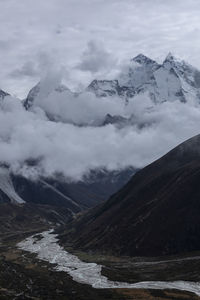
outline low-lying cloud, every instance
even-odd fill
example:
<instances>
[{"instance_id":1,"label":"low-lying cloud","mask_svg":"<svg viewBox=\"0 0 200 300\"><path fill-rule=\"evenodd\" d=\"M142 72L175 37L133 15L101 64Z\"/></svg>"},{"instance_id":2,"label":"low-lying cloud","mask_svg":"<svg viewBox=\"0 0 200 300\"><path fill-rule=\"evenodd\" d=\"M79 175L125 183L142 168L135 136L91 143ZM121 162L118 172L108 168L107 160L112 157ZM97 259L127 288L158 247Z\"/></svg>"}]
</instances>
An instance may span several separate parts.
<instances>
[{"instance_id":1,"label":"low-lying cloud","mask_svg":"<svg viewBox=\"0 0 200 300\"><path fill-rule=\"evenodd\" d=\"M150 107L148 97L142 96L130 103L129 112L135 119L135 125L127 126L121 129L117 128L111 124L99 127L92 126L82 127L66 123L49 121L41 107L32 112L26 111L19 100L11 97L5 97L0 106L0 161L9 165L13 171L22 173L26 176L52 176L57 173L61 173L70 180L78 180L90 170L98 168L106 168L110 170L122 169L128 166L132 166L137 168L141 168L158 158L179 143L192 136L199 133L200 125L200 108L177 101L172 103L166 102L162 104ZM63 109L61 104L60 112L68 106L68 113L74 120L83 115L84 106L94 100L94 104L89 112L92 118L96 118L95 110L97 111L101 105L95 106L103 100L99 98L91 99L88 97L72 104L72 99L66 99L66 104ZM112 104L117 112L122 110L121 99L113 99ZM31 160L39 163L30 167L26 162ZM56 106L60 106L60 102L55 99ZM129 110L124 109L127 116ZM141 127L136 124L143 124ZM84 104L80 106L82 100ZM102 111L102 115L106 112Z\"/></svg>"}]
</instances>

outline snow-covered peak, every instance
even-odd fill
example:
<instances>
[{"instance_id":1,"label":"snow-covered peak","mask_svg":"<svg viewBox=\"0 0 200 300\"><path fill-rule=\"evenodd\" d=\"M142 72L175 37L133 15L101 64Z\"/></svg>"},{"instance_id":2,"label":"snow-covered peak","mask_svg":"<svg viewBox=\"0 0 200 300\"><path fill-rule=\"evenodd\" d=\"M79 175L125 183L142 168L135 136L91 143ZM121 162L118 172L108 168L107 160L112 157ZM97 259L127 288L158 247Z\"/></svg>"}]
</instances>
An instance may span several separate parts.
<instances>
[{"instance_id":1,"label":"snow-covered peak","mask_svg":"<svg viewBox=\"0 0 200 300\"><path fill-rule=\"evenodd\" d=\"M110 97L109 101L119 101L122 106L136 100L139 95L143 102L146 96L154 105L168 101L171 102L178 101L183 102L188 102L196 104L200 103L200 71L184 61L177 58L169 52L162 65L144 55L140 54L130 60L128 64L124 65L118 77L112 80L93 80L83 93L77 94L73 93L65 86L61 84L61 79L55 76L49 76L40 82L30 91L24 105L28 109L35 106L42 108L46 115L50 120L76 124L81 125L86 125L85 120L77 123L77 119L72 121L71 116L65 111L70 111L75 104L81 107L86 103L91 102L92 108L95 102L90 99L92 93L98 98L103 98ZM105 123L121 122L118 117L119 112L113 112L108 109L105 113ZM92 124L99 124L99 119L95 117L87 123L90 127ZM111 113L111 117L108 115L106 119L107 113ZM96 111L98 111L98 105L96 105ZM89 102L84 99L87 98ZM96 112L94 115L97 116Z\"/></svg>"},{"instance_id":2,"label":"snow-covered peak","mask_svg":"<svg viewBox=\"0 0 200 300\"><path fill-rule=\"evenodd\" d=\"M175 57L170 51L163 62L163 66L167 69L170 70L172 68L176 69L178 68L182 68L182 67L185 63L184 61L179 58Z\"/></svg>"},{"instance_id":3,"label":"snow-covered peak","mask_svg":"<svg viewBox=\"0 0 200 300\"><path fill-rule=\"evenodd\" d=\"M158 65L157 62L151 59L143 54L140 54L138 55L132 59L131 58L131 62L135 62L141 65Z\"/></svg>"},{"instance_id":4,"label":"snow-covered peak","mask_svg":"<svg viewBox=\"0 0 200 300\"><path fill-rule=\"evenodd\" d=\"M172 55L168 55L164 61L163 64L164 68L168 69L168 70L172 69L175 71L179 78L181 82L182 88L187 94L193 98L193 102L197 100L199 101L200 95L199 97L200 81L200 71L185 61L178 58Z\"/></svg>"},{"instance_id":5,"label":"snow-covered peak","mask_svg":"<svg viewBox=\"0 0 200 300\"><path fill-rule=\"evenodd\" d=\"M186 71L186 73L190 72L191 74L194 70L198 71L197 69L185 61L180 58L175 56L170 52L167 56L163 62L163 67L169 70L173 68L176 72L179 75L183 75Z\"/></svg>"},{"instance_id":6,"label":"snow-covered peak","mask_svg":"<svg viewBox=\"0 0 200 300\"><path fill-rule=\"evenodd\" d=\"M172 61L176 60L175 56L170 52L169 52L164 61Z\"/></svg>"},{"instance_id":7,"label":"snow-covered peak","mask_svg":"<svg viewBox=\"0 0 200 300\"><path fill-rule=\"evenodd\" d=\"M132 59L131 59L130 63L121 73L118 79L119 81L120 86L133 87L136 89L147 83L148 83L152 80L153 76L153 72L158 69L160 65L158 63L142 54L139 54L139 55Z\"/></svg>"},{"instance_id":8,"label":"snow-covered peak","mask_svg":"<svg viewBox=\"0 0 200 300\"><path fill-rule=\"evenodd\" d=\"M175 56L170 51L161 65L143 54L140 54L130 60L129 64L124 67L116 80L95 80L89 85L88 90L94 93L98 97L104 97L116 95L124 99L125 103L127 103L133 98L139 94L148 94L154 104L169 101L171 102L176 101L186 102L190 101L197 104L200 100L200 72L195 68L189 64Z\"/></svg>"}]
</instances>

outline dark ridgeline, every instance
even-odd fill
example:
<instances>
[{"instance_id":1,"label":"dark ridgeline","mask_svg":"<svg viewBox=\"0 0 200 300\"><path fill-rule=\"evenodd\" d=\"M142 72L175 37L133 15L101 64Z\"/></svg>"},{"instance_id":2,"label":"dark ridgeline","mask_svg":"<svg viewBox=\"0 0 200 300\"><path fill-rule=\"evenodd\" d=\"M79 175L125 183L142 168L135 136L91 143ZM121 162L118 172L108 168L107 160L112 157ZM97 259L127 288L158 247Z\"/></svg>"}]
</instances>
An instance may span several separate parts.
<instances>
[{"instance_id":1,"label":"dark ridgeline","mask_svg":"<svg viewBox=\"0 0 200 300\"><path fill-rule=\"evenodd\" d=\"M73 247L85 250L93 250L98 252L111 253L122 255L137 255L152 256L181 253L192 251L200 250L200 135L197 135L178 146L161 158L146 167L134 175L130 181L118 192L112 196L106 203L102 204L76 219L65 228L61 235L62 243L69 243L73 242Z\"/></svg>"},{"instance_id":2,"label":"dark ridgeline","mask_svg":"<svg viewBox=\"0 0 200 300\"><path fill-rule=\"evenodd\" d=\"M122 187L132 176L137 171L131 167L124 170L114 171L99 170L95 171L91 171L89 175L80 181L70 181L60 176L55 176L51 178L38 178L34 180L15 174L9 174L7 179L4 175L0 175L0 203L5 202L14 202L5 193L1 188L2 179L5 182L10 180L17 195L26 202L31 203L67 207L75 213L83 209L86 209L94 206L106 200L111 195ZM0 174L1 174L1 165L0 167Z\"/></svg>"}]
</instances>

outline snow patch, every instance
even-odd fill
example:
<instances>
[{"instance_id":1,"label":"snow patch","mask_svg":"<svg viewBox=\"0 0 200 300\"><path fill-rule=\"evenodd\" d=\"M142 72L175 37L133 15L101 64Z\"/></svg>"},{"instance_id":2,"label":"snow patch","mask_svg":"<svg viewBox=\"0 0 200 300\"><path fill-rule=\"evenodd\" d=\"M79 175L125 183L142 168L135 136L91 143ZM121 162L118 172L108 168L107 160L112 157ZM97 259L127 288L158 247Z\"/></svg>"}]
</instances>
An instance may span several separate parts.
<instances>
[{"instance_id":1,"label":"snow patch","mask_svg":"<svg viewBox=\"0 0 200 300\"><path fill-rule=\"evenodd\" d=\"M11 179L9 173L8 169L1 167L0 170L0 190L5 194L6 194L12 203L17 203L21 204L26 202L17 194L15 190Z\"/></svg>"}]
</instances>

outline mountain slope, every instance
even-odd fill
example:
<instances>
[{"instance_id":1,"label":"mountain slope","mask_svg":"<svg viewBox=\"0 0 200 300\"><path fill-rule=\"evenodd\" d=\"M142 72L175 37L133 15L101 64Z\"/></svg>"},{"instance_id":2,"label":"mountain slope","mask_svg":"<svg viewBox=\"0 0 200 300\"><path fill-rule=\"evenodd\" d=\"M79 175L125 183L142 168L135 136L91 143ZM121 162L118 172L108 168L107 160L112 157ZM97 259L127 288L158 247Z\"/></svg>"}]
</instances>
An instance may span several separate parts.
<instances>
[{"instance_id":1,"label":"mountain slope","mask_svg":"<svg viewBox=\"0 0 200 300\"><path fill-rule=\"evenodd\" d=\"M35 182L20 176L14 175L9 172L8 168L4 167L0 167L0 203L24 204L27 202L39 204L58 206L67 208L72 214L81 211L83 207L75 201L46 181L42 180Z\"/></svg>"},{"instance_id":2,"label":"mountain slope","mask_svg":"<svg viewBox=\"0 0 200 300\"><path fill-rule=\"evenodd\" d=\"M126 170L109 172L105 170L100 170L92 172L82 181L74 182L68 182L63 178L58 177L50 178L39 178L34 181L21 175L11 174L7 167L0 167L0 203L12 203L17 204L30 203L64 207L70 210L72 214L76 213L84 209L92 207L104 201L112 194L121 188L131 177L136 171L132 168L127 168Z\"/></svg>"},{"instance_id":3,"label":"mountain slope","mask_svg":"<svg viewBox=\"0 0 200 300\"><path fill-rule=\"evenodd\" d=\"M0 167L0 202L9 202L17 204L21 204L26 202L17 194L13 185L13 183L9 174L9 172L7 168Z\"/></svg>"},{"instance_id":4,"label":"mountain slope","mask_svg":"<svg viewBox=\"0 0 200 300\"><path fill-rule=\"evenodd\" d=\"M59 177L55 178L41 178L35 181L25 178L21 176L12 175L12 179L15 189L20 196L28 202L68 207L74 211L72 212L77 212L83 209L89 208L99 204L104 201L113 193L120 189L131 177L136 171L132 168L120 171L112 172L100 171L96 171L92 173L82 181L74 182L68 182L64 179Z\"/></svg>"},{"instance_id":5,"label":"mountain slope","mask_svg":"<svg viewBox=\"0 0 200 300\"><path fill-rule=\"evenodd\" d=\"M62 242L73 243L73 246L86 250L90 250L127 255L138 255L151 256L180 253L190 251L200 250L200 188L199 184L200 178L200 135L198 135L180 145L161 158L137 173L132 178L120 191L115 194L105 203L91 210L87 213L72 222L61 236Z\"/></svg>"}]
</instances>

